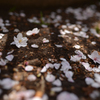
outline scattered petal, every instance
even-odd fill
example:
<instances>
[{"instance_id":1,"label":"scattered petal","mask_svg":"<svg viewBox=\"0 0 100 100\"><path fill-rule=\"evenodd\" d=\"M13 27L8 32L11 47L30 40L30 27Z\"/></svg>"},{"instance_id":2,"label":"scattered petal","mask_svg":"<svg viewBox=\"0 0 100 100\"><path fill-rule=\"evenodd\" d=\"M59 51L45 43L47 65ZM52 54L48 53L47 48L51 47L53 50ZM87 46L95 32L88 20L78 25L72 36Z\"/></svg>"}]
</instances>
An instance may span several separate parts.
<instances>
[{"instance_id":1,"label":"scattered petal","mask_svg":"<svg viewBox=\"0 0 100 100\"><path fill-rule=\"evenodd\" d=\"M58 92L62 91L62 87L54 87L50 89L52 90L50 91Z\"/></svg>"},{"instance_id":2,"label":"scattered petal","mask_svg":"<svg viewBox=\"0 0 100 100\"><path fill-rule=\"evenodd\" d=\"M8 61L12 61L14 57L11 53L10 55L9 55L5 57Z\"/></svg>"},{"instance_id":3,"label":"scattered petal","mask_svg":"<svg viewBox=\"0 0 100 100\"><path fill-rule=\"evenodd\" d=\"M41 71L41 73L43 73L47 71L47 68L44 66Z\"/></svg>"},{"instance_id":4,"label":"scattered petal","mask_svg":"<svg viewBox=\"0 0 100 100\"><path fill-rule=\"evenodd\" d=\"M30 75L26 78L30 81L32 81L36 80L36 76L31 74L32 75Z\"/></svg>"},{"instance_id":5,"label":"scattered petal","mask_svg":"<svg viewBox=\"0 0 100 100\"><path fill-rule=\"evenodd\" d=\"M52 84L57 86L61 86L62 84L60 80L58 79L56 79Z\"/></svg>"},{"instance_id":6,"label":"scattered petal","mask_svg":"<svg viewBox=\"0 0 100 100\"><path fill-rule=\"evenodd\" d=\"M57 96L57 100L79 100L77 96L75 94L64 91L62 92Z\"/></svg>"},{"instance_id":7,"label":"scattered petal","mask_svg":"<svg viewBox=\"0 0 100 100\"><path fill-rule=\"evenodd\" d=\"M50 41L48 39L44 38L43 41L43 43L48 43Z\"/></svg>"},{"instance_id":8,"label":"scattered petal","mask_svg":"<svg viewBox=\"0 0 100 100\"><path fill-rule=\"evenodd\" d=\"M49 73L48 73L45 79L47 80L45 81L52 82L55 80L55 76Z\"/></svg>"},{"instance_id":9,"label":"scattered petal","mask_svg":"<svg viewBox=\"0 0 100 100\"><path fill-rule=\"evenodd\" d=\"M61 48L64 46L55 44L56 47Z\"/></svg>"},{"instance_id":10,"label":"scattered petal","mask_svg":"<svg viewBox=\"0 0 100 100\"><path fill-rule=\"evenodd\" d=\"M5 66L6 65L8 61L1 58L0 60L0 64L1 66Z\"/></svg>"},{"instance_id":11,"label":"scattered petal","mask_svg":"<svg viewBox=\"0 0 100 100\"><path fill-rule=\"evenodd\" d=\"M4 89L10 89L15 85L19 83L18 81L15 81L9 78L6 78L0 81L0 85L3 86Z\"/></svg>"},{"instance_id":12,"label":"scattered petal","mask_svg":"<svg viewBox=\"0 0 100 100\"><path fill-rule=\"evenodd\" d=\"M33 70L33 66L29 65L28 64L25 68L26 71L32 71Z\"/></svg>"},{"instance_id":13,"label":"scattered petal","mask_svg":"<svg viewBox=\"0 0 100 100\"><path fill-rule=\"evenodd\" d=\"M92 99L96 99L96 98L100 97L100 92L96 90L94 91L90 94L90 96Z\"/></svg>"},{"instance_id":14,"label":"scattered petal","mask_svg":"<svg viewBox=\"0 0 100 100\"><path fill-rule=\"evenodd\" d=\"M32 29L34 30L30 30L26 32L26 35L29 36L36 34L38 34L40 30L37 28Z\"/></svg>"},{"instance_id":15,"label":"scattered petal","mask_svg":"<svg viewBox=\"0 0 100 100\"><path fill-rule=\"evenodd\" d=\"M39 46L35 44L32 44L31 47L36 48L40 47Z\"/></svg>"},{"instance_id":16,"label":"scattered petal","mask_svg":"<svg viewBox=\"0 0 100 100\"><path fill-rule=\"evenodd\" d=\"M75 45L73 46L77 49L80 49L80 45Z\"/></svg>"},{"instance_id":17,"label":"scattered petal","mask_svg":"<svg viewBox=\"0 0 100 100\"><path fill-rule=\"evenodd\" d=\"M94 62L95 63L99 63L100 65L100 56L97 51L93 51L91 55L88 55L88 57L92 59Z\"/></svg>"},{"instance_id":18,"label":"scattered petal","mask_svg":"<svg viewBox=\"0 0 100 100\"><path fill-rule=\"evenodd\" d=\"M61 64L57 63L54 63L55 70L56 68L58 70L59 69Z\"/></svg>"}]
</instances>

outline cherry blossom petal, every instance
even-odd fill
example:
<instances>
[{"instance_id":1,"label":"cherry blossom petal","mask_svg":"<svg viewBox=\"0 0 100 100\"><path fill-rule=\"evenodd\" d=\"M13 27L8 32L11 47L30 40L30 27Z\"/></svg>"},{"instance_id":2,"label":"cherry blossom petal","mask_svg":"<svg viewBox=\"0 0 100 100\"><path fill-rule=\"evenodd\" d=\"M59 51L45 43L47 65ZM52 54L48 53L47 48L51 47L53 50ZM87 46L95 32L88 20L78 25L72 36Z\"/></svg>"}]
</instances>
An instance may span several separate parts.
<instances>
[{"instance_id":1,"label":"cherry blossom petal","mask_svg":"<svg viewBox=\"0 0 100 100\"><path fill-rule=\"evenodd\" d=\"M42 100L42 98L38 97L33 97L33 99L31 100Z\"/></svg>"},{"instance_id":2,"label":"cherry blossom petal","mask_svg":"<svg viewBox=\"0 0 100 100\"><path fill-rule=\"evenodd\" d=\"M28 64L25 68L26 71L32 71L33 70L33 66L29 65Z\"/></svg>"},{"instance_id":3,"label":"cherry blossom petal","mask_svg":"<svg viewBox=\"0 0 100 100\"><path fill-rule=\"evenodd\" d=\"M14 52L14 50L11 50L11 51L7 53L7 55L10 54Z\"/></svg>"},{"instance_id":4,"label":"cherry blossom petal","mask_svg":"<svg viewBox=\"0 0 100 100\"><path fill-rule=\"evenodd\" d=\"M47 71L47 68L44 66L41 71L41 73L43 73Z\"/></svg>"},{"instance_id":5,"label":"cherry blossom petal","mask_svg":"<svg viewBox=\"0 0 100 100\"><path fill-rule=\"evenodd\" d=\"M61 86L62 84L60 80L58 79L56 79L52 84L57 86Z\"/></svg>"},{"instance_id":6,"label":"cherry blossom petal","mask_svg":"<svg viewBox=\"0 0 100 100\"><path fill-rule=\"evenodd\" d=\"M96 99L96 98L100 97L100 92L96 90L94 90L90 95L90 96L92 99Z\"/></svg>"},{"instance_id":7,"label":"cherry blossom petal","mask_svg":"<svg viewBox=\"0 0 100 100\"><path fill-rule=\"evenodd\" d=\"M64 72L66 77L67 77L69 82L74 82L73 78L72 80L73 74L73 72L71 71L66 71Z\"/></svg>"},{"instance_id":8,"label":"cherry blossom petal","mask_svg":"<svg viewBox=\"0 0 100 100\"><path fill-rule=\"evenodd\" d=\"M48 73L45 79L47 80L45 81L52 82L55 80L55 76L49 73Z\"/></svg>"},{"instance_id":9,"label":"cherry blossom petal","mask_svg":"<svg viewBox=\"0 0 100 100\"><path fill-rule=\"evenodd\" d=\"M92 52L92 54L87 56L90 58L95 62L93 63L99 63L100 65L100 56L97 51L93 51L95 52Z\"/></svg>"},{"instance_id":10,"label":"cherry blossom petal","mask_svg":"<svg viewBox=\"0 0 100 100\"><path fill-rule=\"evenodd\" d=\"M59 69L61 64L57 63L54 63L54 65L55 69Z\"/></svg>"},{"instance_id":11,"label":"cherry blossom petal","mask_svg":"<svg viewBox=\"0 0 100 100\"><path fill-rule=\"evenodd\" d=\"M81 63L85 68L86 70L91 71L92 71L92 68L91 68L89 63L81 62Z\"/></svg>"},{"instance_id":12,"label":"cherry blossom petal","mask_svg":"<svg viewBox=\"0 0 100 100\"><path fill-rule=\"evenodd\" d=\"M94 75L95 79L96 82L100 83L100 74L95 73Z\"/></svg>"},{"instance_id":13,"label":"cherry blossom petal","mask_svg":"<svg viewBox=\"0 0 100 100\"><path fill-rule=\"evenodd\" d=\"M80 49L80 45L74 45L74 48L79 49Z\"/></svg>"},{"instance_id":14,"label":"cherry blossom petal","mask_svg":"<svg viewBox=\"0 0 100 100\"><path fill-rule=\"evenodd\" d=\"M95 81L91 78L87 77L85 80L86 84L89 85L93 84L94 82Z\"/></svg>"},{"instance_id":15,"label":"cherry blossom petal","mask_svg":"<svg viewBox=\"0 0 100 100\"><path fill-rule=\"evenodd\" d=\"M6 65L8 61L1 58L0 60L0 64L1 66L5 66Z\"/></svg>"},{"instance_id":16,"label":"cherry blossom petal","mask_svg":"<svg viewBox=\"0 0 100 100\"><path fill-rule=\"evenodd\" d=\"M40 47L39 46L35 44L32 44L31 47L36 48Z\"/></svg>"},{"instance_id":17,"label":"cherry blossom petal","mask_svg":"<svg viewBox=\"0 0 100 100\"><path fill-rule=\"evenodd\" d=\"M6 78L0 81L0 85L2 85L4 89L10 89L15 85L19 83L18 81L11 80L10 78Z\"/></svg>"},{"instance_id":18,"label":"cherry blossom petal","mask_svg":"<svg viewBox=\"0 0 100 100\"><path fill-rule=\"evenodd\" d=\"M75 94L64 91L62 92L57 96L57 100L79 100L79 99Z\"/></svg>"},{"instance_id":19,"label":"cherry blossom petal","mask_svg":"<svg viewBox=\"0 0 100 100\"><path fill-rule=\"evenodd\" d=\"M30 75L26 78L30 81L32 81L36 80L36 76L34 75Z\"/></svg>"},{"instance_id":20,"label":"cherry blossom petal","mask_svg":"<svg viewBox=\"0 0 100 100\"><path fill-rule=\"evenodd\" d=\"M25 33L27 34L25 35L30 36L34 34L38 34L40 30L38 28L34 28L32 31L30 30Z\"/></svg>"},{"instance_id":21,"label":"cherry blossom petal","mask_svg":"<svg viewBox=\"0 0 100 100\"><path fill-rule=\"evenodd\" d=\"M61 48L64 46L55 44L56 47Z\"/></svg>"},{"instance_id":22,"label":"cherry blossom petal","mask_svg":"<svg viewBox=\"0 0 100 100\"><path fill-rule=\"evenodd\" d=\"M2 52L0 52L0 57L2 54Z\"/></svg>"},{"instance_id":23,"label":"cherry blossom petal","mask_svg":"<svg viewBox=\"0 0 100 100\"><path fill-rule=\"evenodd\" d=\"M48 43L50 41L48 39L44 38L43 41L43 43Z\"/></svg>"},{"instance_id":24,"label":"cherry blossom petal","mask_svg":"<svg viewBox=\"0 0 100 100\"><path fill-rule=\"evenodd\" d=\"M50 91L58 92L62 91L62 87L54 87L50 89L52 90Z\"/></svg>"},{"instance_id":25,"label":"cherry blossom petal","mask_svg":"<svg viewBox=\"0 0 100 100\"><path fill-rule=\"evenodd\" d=\"M5 57L8 61L12 61L14 57L11 53L10 55L9 55Z\"/></svg>"},{"instance_id":26,"label":"cherry blossom petal","mask_svg":"<svg viewBox=\"0 0 100 100\"><path fill-rule=\"evenodd\" d=\"M77 55L73 56L71 56L70 60L74 62L80 61L81 57L80 57Z\"/></svg>"}]
</instances>

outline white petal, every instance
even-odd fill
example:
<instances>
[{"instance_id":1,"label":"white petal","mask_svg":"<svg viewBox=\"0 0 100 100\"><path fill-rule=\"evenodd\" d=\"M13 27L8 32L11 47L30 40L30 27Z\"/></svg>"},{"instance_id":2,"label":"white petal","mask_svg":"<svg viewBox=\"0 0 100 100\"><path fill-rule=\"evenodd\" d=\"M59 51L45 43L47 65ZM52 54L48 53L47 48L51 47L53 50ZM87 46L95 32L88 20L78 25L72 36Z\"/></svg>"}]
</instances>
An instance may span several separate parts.
<instances>
[{"instance_id":1,"label":"white petal","mask_svg":"<svg viewBox=\"0 0 100 100\"><path fill-rule=\"evenodd\" d=\"M48 69L49 68L54 68L54 65L50 63L49 63L44 66Z\"/></svg>"},{"instance_id":2,"label":"white petal","mask_svg":"<svg viewBox=\"0 0 100 100\"><path fill-rule=\"evenodd\" d=\"M30 81L32 81L36 80L36 76L34 75L30 75L26 78Z\"/></svg>"},{"instance_id":3,"label":"white petal","mask_svg":"<svg viewBox=\"0 0 100 100\"><path fill-rule=\"evenodd\" d=\"M57 86L61 86L62 84L60 80L58 79L56 79L52 84Z\"/></svg>"},{"instance_id":4,"label":"white petal","mask_svg":"<svg viewBox=\"0 0 100 100\"><path fill-rule=\"evenodd\" d=\"M34 33L30 30L26 32L26 35L29 36L33 34Z\"/></svg>"},{"instance_id":5,"label":"white petal","mask_svg":"<svg viewBox=\"0 0 100 100\"><path fill-rule=\"evenodd\" d=\"M70 60L74 62L80 61L81 57L77 56L79 55L73 55L75 56L71 56Z\"/></svg>"},{"instance_id":6,"label":"white petal","mask_svg":"<svg viewBox=\"0 0 100 100\"><path fill-rule=\"evenodd\" d=\"M70 71L66 71L64 72L66 77L67 77L69 82L74 82L73 78L72 80L73 74L74 73Z\"/></svg>"},{"instance_id":7,"label":"white petal","mask_svg":"<svg viewBox=\"0 0 100 100\"><path fill-rule=\"evenodd\" d=\"M26 71L32 71L33 70L33 66L29 65L28 64L25 68Z\"/></svg>"},{"instance_id":8,"label":"white petal","mask_svg":"<svg viewBox=\"0 0 100 100\"><path fill-rule=\"evenodd\" d=\"M93 86L91 87L98 88L100 87L100 84L95 82L91 84Z\"/></svg>"},{"instance_id":9,"label":"white petal","mask_svg":"<svg viewBox=\"0 0 100 100\"><path fill-rule=\"evenodd\" d=\"M11 45L15 45L15 42L14 41L9 44Z\"/></svg>"},{"instance_id":10,"label":"white petal","mask_svg":"<svg viewBox=\"0 0 100 100\"><path fill-rule=\"evenodd\" d=\"M48 43L50 41L48 39L44 38L43 41L43 43Z\"/></svg>"},{"instance_id":11,"label":"white petal","mask_svg":"<svg viewBox=\"0 0 100 100\"><path fill-rule=\"evenodd\" d=\"M19 32L19 29L14 29L14 32Z\"/></svg>"},{"instance_id":12,"label":"white petal","mask_svg":"<svg viewBox=\"0 0 100 100\"><path fill-rule=\"evenodd\" d=\"M55 76L49 73L48 73L45 79L47 80L45 81L52 82L55 80Z\"/></svg>"},{"instance_id":13,"label":"white petal","mask_svg":"<svg viewBox=\"0 0 100 100\"><path fill-rule=\"evenodd\" d=\"M0 83L3 87L5 89L9 89L13 87L14 85L18 84L18 81L14 81L9 78L4 78L6 79L3 79Z\"/></svg>"},{"instance_id":14,"label":"white petal","mask_svg":"<svg viewBox=\"0 0 100 100\"><path fill-rule=\"evenodd\" d=\"M43 73L47 71L47 68L44 66L41 71L41 73Z\"/></svg>"},{"instance_id":15,"label":"white petal","mask_svg":"<svg viewBox=\"0 0 100 100\"><path fill-rule=\"evenodd\" d=\"M64 46L55 44L56 47L61 48Z\"/></svg>"},{"instance_id":16,"label":"white petal","mask_svg":"<svg viewBox=\"0 0 100 100\"><path fill-rule=\"evenodd\" d=\"M80 45L75 45L73 46L77 49L80 49Z\"/></svg>"},{"instance_id":17,"label":"white petal","mask_svg":"<svg viewBox=\"0 0 100 100\"><path fill-rule=\"evenodd\" d=\"M10 54L14 52L14 50L11 50L11 51L7 53L7 55Z\"/></svg>"},{"instance_id":18,"label":"white petal","mask_svg":"<svg viewBox=\"0 0 100 100\"><path fill-rule=\"evenodd\" d=\"M44 94L42 98L42 100L48 100L48 98L49 98L47 94Z\"/></svg>"},{"instance_id":19,"label":"white petal","mask_svg":"<svg viewBox=\"0 0 100 100\"><path fill-rule=\"evenodd\" d=\"M85 80L86 84L89 85L93 84L94 82L95 81L91 78L87 77Z\"/></svg>"},{"instance_id":20,"label":"white petal","mask_svg":"<svg viewBox=\"0 0 100 100\"><path fill-rule=\"evenodd\" d=\"M35 44L32 44L31 47L36 48L40 47L39 46Z\"/></svg>"},{"instance_id":21,"label":"white petal","mask_svg":"<svg viewBox=\"0 0 100 100\"><path fill-rule=\"evenodd\" d=\"M59 69L61 64L55 63L54 64L55 69Z\"/></svg>"},{"instance_id":22,"label":"white petal","mask_svg":"<svg viewBox=\"0 0 100 100\"><path fill-rule=\"evenodd\" d=\"M50 89L52 90L50 91L58 92L62 91L62 87L54 87Z\"/></svg>"},{"instance_id":23,"label":"white petal","mask_svg":"<svg viewBox=\"0 0 100 100\"><path fill-rule=\"evenodd\" d=\"M1 66L5 66L8 61L1 58L0 60L0 64Z\"/></svg>"},{"instance_id":24,"label":"white petal","mask_svg":"<svg viewBox=\"0 0 100 100\"><path fill-rule=\"evenodd\" d=\"M9 55L5 57L8 61L12 61L14 57L13 55Z\"/></svg>"},{"instance_id":25,"label":"white petal","mask_svg":"<svg viewBox=\"0 0 100 100\"><path fill-rule=\"evenodd\" d=\"M38 97L33 97L33 99L31 100L44 100L42 98Z\"/></svg>"},{"instance_id":26,"label":"white petal","mask_svg":"<svg viewBox=\"0 0 100 100\"><path fill-rule=\"evenodd\" d=\"M96 82L100 83L100 75L96 73L94 74L95 80Z\"/></svg>"},{"instance_id":27,"label":"white petal","mask_svg":"<svg viewBox=\"0 0 100 100\"><path fill-rule=\"evenodd\" d=\"M87 71L92 71L92 69L89 64L89 63L82 62L81 64L85 67L85 69L89 70Z\"/></svg>"},{"instance_id":28,"label":"white petal","mask_svg":"<svg viewBox=\"0 0 100 100\"><path fill-rule=\"evenodd\" d=\"M96 98L100 97L100 92L96 90L94 90L90 95L90 96L92 99L96 99Z\"/></svg>"},{"instance_id":29,"label":"white petal","mask_svg":"<svg viewBox=\"0 0 100 100\"><path fill-rule=\"evenodd\" d=\"M62 61L61 64L62 65L60 70L63 71L67 70L72 69L72 68L69 63L68 61Z\"/></svg>"},{"instance_id":30,"label":"white petal","mask_svg":"<svg viewBox=\"0 0 100 100\"><path fill-rule=\"evenodd\" d=\"M75 94L64 91L62 92L57 96L57 100L79 100L79 99Z\"/></svg>"},{"instance_id":31,"label":"white petal","mask_svg":"<svg viewBox=\"0 0 100 100\"><path fill-rule=\"evenodd\" d=\"M91 44L94 45L97 43L94 41L92 41Z\"/></svg>"},{"instance_id":32,"label":"white petal","mask_svg":"<svg viewBox=\"0 0 100 100\"><path fill-rule=\"evenodd\" d=\"M2 54L2 52L0 52L0 57Z\"/></svg>"}]
</instances>

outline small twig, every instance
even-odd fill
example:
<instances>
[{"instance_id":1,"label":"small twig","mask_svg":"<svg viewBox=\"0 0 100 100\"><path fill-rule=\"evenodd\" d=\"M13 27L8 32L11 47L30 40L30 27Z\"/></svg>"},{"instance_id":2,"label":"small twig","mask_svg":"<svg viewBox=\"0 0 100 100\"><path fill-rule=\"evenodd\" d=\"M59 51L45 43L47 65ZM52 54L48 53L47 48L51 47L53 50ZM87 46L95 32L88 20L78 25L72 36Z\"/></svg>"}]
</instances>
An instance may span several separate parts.
<instances>
[{"instance_id":1,"label":"small twig","mask_svg":"<svg viewBox=\"0 0 100 100\"><path fill-rule=\"evenodd\" d=\"M36 91L35 97L40 97L40 98L44 95L45 91L45 81L43 76L41 76L41 80L39 89Z\"/></svg>"}]
</instances>

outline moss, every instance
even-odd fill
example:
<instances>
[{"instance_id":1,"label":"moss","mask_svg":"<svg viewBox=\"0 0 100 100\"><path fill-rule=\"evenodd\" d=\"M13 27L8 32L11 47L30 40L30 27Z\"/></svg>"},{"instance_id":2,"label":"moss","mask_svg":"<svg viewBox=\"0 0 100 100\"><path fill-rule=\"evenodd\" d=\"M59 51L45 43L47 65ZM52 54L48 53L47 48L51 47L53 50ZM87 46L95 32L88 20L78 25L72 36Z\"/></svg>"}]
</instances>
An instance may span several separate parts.
<instances>
[{"instance_id":1,"label":"moss","mask_svg":"<svg viewBox=\"0 0 100 100\"><path fill-rule=\"evenodd\" d=\"M96 27L96 31L99 35L100 34L100 30L99 27Z\"/></svg>"}]
</instances>

